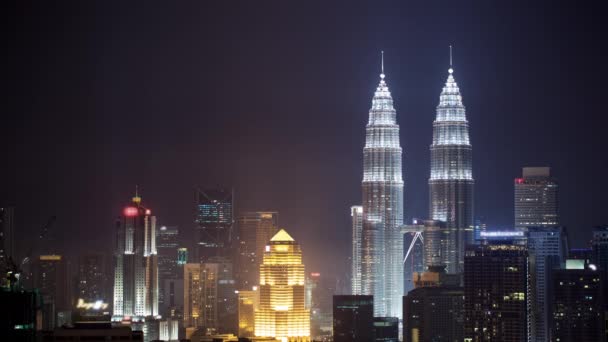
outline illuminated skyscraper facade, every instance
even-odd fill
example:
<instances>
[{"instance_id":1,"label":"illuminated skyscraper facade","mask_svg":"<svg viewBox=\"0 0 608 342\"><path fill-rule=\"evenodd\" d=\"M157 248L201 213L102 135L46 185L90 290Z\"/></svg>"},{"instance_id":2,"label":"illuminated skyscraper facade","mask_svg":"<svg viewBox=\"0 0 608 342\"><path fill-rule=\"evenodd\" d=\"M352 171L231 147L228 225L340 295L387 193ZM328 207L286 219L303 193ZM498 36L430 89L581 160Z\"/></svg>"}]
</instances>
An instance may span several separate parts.
<instances>
[{"instance_id":1,"label":"illuminated skyscraper facade","mask_svg":"<svg viewBox=\"0 0 608 342\"><path fill-rule=\"evenodd\" d=\"M232 189L197 189L196 193L197 199L196 215L197 231L197 247L196 256L199 262L206 262L209 258L218 257L232 258L233 254L232 250L234 237L233 226L233 199L234 195Z\"/></svg>"},{"instance_id":2,"label":"illuminated skyscraper facade","mask_svg":"<svg viewBox=\"0 0 608 342\"><path fill-rule=\"evenodd\" d=\"M113 320L118 321L129 319L133 321L141 321L143 317L159 315L158 300L158 262L156 244L156 217L151 215L151 210L144 207L141 203L141 197L136 195L130 204L124 208L122 215L117 222L114 282L114 293Z\"/></svg>"},{"instance_id":3,"label":"illuminated skyscraper facade","mask_svg":"<svg viewBox=\"0 0 608 342\"><path fill-rule=\"evenodd\" d=\"M260 267L260 293L259 306L255 313L255 336L274 337L285 341L310 342L310 311L305 308L305 268L302 262L302 253L300 247L288 233L281 229L268 243L264 251L263 263Z\"/></svg>"},{"instance_id":4,"label":"illuminated skyscraper facade","mask_svg":"<svg viewBox=\"0 0 608 342\"><path fill-rule=\"evenodd\" d=\"M514 189L515 227L521 229L528 227L549 227L559 225L558 206L558 184L555 178L550 177L550 167L523 167L522 178L516 178L514 184Z\"/></svg>"},{"instance_id":5,"label":"illuminated skyscraper facade","mask_svg":"<svg viewBox=\"0 0 608 342\"><path fill-rule=\"evenodd\" d=\"M403 222L403 200L402 153L399 140L399 127L396 121L396 115L391 94L385 81L385 76L383 72L380 76L380 81L373 98L366 130L366 139L363 154L364 159L362 188L363 214L361 277L362 294L374 296L374 315L400 317L403 291L403 236L400 228Z\"/></svg>"},{"instance_id":6,"label":"illuminated skyscraper facade","mask_svg":"<svg viewBox=\"0 0 608 342\"><path fill-rule=\"evenodd\" d=\"M445 231L447 238L446 252L442 257L442 263L446 265L448 273L461 273L464 268L464 254L466 245L473 243L473 196L474 182L472 172L472 147L469 140L468 124L464 107L458 86L453 76L453 69L450 67L448 77L440 96L440 101L436 111L436 118L433 124L433 140L430 148L431 156L431 167L429 183L430 197L429 214L431 219L445 222Z\"/></svg>"},{"instance_id":7,"label":"illuminated skyscraper facade","mask_svg":"<svg viewBox=\"0 0 608 342\"><path fill-rule=\"evenodd\" d=\"M351 206L352 239L351 280L351 293L354 295L360 295L362 292L361 276L362 244L363 222L363 206Z\"/></svg>"}]
</instances>

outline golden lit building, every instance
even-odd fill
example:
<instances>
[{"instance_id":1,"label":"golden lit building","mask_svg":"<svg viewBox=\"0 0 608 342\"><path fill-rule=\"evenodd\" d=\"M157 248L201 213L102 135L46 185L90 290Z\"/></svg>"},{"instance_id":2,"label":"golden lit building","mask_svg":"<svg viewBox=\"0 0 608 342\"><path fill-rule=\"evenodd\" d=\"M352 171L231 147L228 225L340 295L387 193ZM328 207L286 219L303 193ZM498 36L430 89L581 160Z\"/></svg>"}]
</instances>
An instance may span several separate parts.
<instances>
[{"instance_id":1,"label":"golden lit building","mask_svg":"<svg viewBox=\"0 0 608 342\"><path fill-rule=\"evenodd\" d=\"M258 287L254 286L252 290L242 290L238 291L238 322L239 326L238 335L240 337L251 337L255 336L254 332L255 324L255 311L258 307L259 299L259 294Z\"/></svg>"},{"instance_id":2,"label":"golden lit building","mask_svg":"<svg viewBox=\"0 0 608 342\"><path fill-rule=\"evenodd\" d=\"M264 251L263 262L260 266L259 306L255 313L255 336L274 337L283 341L296 342L310 342L310 311L305 308L305 271L302 262L302 253L300 247L286 231L282 229L273 236Z\"/></svg>"},{"instance_id":3,"label":"golden lit building","mask_svg":"<svg viewBox=\"0 0 608 342\"><path fill-rule=\"evenodd\" d=\"M189 263L184 265L184 327L189 328L196 328L202 326L203 314L203 303L202 299L203 295L203 280L201 277L201 264L195 263Z\"/></svg>"}]
</instances>

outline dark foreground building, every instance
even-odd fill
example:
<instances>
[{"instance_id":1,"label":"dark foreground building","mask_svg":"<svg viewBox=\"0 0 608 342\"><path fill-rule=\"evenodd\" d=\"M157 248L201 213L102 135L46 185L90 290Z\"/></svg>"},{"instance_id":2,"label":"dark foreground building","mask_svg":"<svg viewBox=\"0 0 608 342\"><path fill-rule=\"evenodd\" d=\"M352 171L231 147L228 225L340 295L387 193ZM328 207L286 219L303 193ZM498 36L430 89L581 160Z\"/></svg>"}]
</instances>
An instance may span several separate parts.
<instances>
[{"instance_id":1,"label":"dark foreground building","mask_svg":"<svg viewBox=\"0 0 608 342\"><path fill-rule=\"evenodd\" d=\"M373 303L373 296L365 295L333 295L333 328L334 342L367 342L373 340L374 332Z\"/></svg>"},{"instance_id":2,"label":"dark foreground building","mask_svg":"<svg viewBox=\"0 0 608 342\"><path fill-rule=\"evenodd\" d=\"M375 317L373 325L374 325L374 342L399 342L399 319L396 317Z\"/></svg>"},{"instance_id":3,"label":"dark foreground building","mask_svg":"<svg viewBox=\"0 0 608 342\"><path fill-rule=\"evenodd\" d=\"M506 244L475 245L468 248L465 255L465 272L464 276L465 298L465 341L491 341L514 342L527 341L529 336L528 319L529 308L528 303L529 286L528 281L528 255L526 246Z\"/></svg>"},{"instance_id":4,"label":"dark foreground building","mask_svg":"<svg viewBox=\"0 0 608 342\"><path fill-rule=\"evenodd\" d=\"M455 286L449 287L440 286L442 287L420 287L413 290L403 297L403 340L407 342L423 342L425 341L442 342L463 341L463 336L464 312L463 308L464 304L464 288Z\"/></svg>"},{"instance_id":5,"label":"dark foreground building","mask_svg":"<svg viewBox=\"0 0 608 342\"><path fill-rule=\"evenodd\" d=\"M589 264L584 260L567 260L567 269L557 269L553 271L550 297L552 310L551 341L575 341L580 342L605 341L605 315L602 304L606 292L602 287L600 272L595 265Z\"/></svg>"}]
</instances>

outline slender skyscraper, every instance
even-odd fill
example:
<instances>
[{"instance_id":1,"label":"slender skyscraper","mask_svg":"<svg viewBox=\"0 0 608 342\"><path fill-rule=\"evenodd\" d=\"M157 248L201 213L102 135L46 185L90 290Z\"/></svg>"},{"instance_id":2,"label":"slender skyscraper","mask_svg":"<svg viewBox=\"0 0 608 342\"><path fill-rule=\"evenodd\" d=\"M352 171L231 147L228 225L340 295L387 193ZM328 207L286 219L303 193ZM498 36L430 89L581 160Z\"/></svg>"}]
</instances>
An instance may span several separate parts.
<instances>
[{"instance_id":1,"label":"slender skyscraper","mask_svg":"<svg viewBox=\"0 0 608 342\"><path fill-rule=\"evenodd\" d=\"M401 307L403 291L403 238L400 228L403 222L403 191L402 168L402 151L399 140L399 127L396 121L396 115L391 94L385 81L385 76L382 62L382 71L379 84L373 97L366 132L366 140L364 150L364 172L362 184L363 210L362 270L362 294L374 295L374 315L400 317L402 313Z\"/></svg>"},{"instance_id":2,"label":"slender skyscraper","mask_svg":"<svg viewBox=\"0 0 608 342\"><path fill-rule=\"evenodd\" d=\"M436 111L436 118L433 124L433 141L430 148L431 154L431 167L429 183L430 197L430 219L444 221L447 237L446 254L442 256L442 262L446 264L448 273L459 273L463 271L465 246L473 242L473 195L474 181L472 175L472 147L469 140L468 125L465 110L458 86L453 76L453 70L451 66L447 80L440 96L440 101Z\"/></svg>"},{"instance_id":3,"label":"slender skyscraper","mask_svg":"<svg viewBox=\"0 0 608 342\"><path fill-rule=\"evenodd\" d=\"M195 221L198 225L197 230L197 257L199 262L204 262L213 257L218 257L233 258L233 250L232 252L234 236L233 227L233 202L234 194L232 190L228 189L197 189L196 193L197 199L196 217Z\"/></svg>"},{"instance_id":4,"label":"slender skyscraper","mask_svg":"<svg viewBox=\"0 0 608 342\"><path fill-rule=\"evenodd\" d=\"M361 256L362 258L361 249L362 245L363 211L363 206L352 206L351 209L352 237L352 257L351 280L351 292L353 295L357 295L361 294Z\"/></svg>"},{"instance_id":5,"label":"slender skyscraper","mask_svg":"<svg viewBox=\"0 0 608 342\"><path fill-rule=\"evenodd\" d=\"M122 215L117 223L116 240L113 321L119 321L130 318L133 322L142 321L144 317L159 315L158 306L158 264L156 244L156 217L151 215L151 210L144 207L141 203L141 198L136 194L132 201L123 211Z\"/></svg>"}]
</instances>

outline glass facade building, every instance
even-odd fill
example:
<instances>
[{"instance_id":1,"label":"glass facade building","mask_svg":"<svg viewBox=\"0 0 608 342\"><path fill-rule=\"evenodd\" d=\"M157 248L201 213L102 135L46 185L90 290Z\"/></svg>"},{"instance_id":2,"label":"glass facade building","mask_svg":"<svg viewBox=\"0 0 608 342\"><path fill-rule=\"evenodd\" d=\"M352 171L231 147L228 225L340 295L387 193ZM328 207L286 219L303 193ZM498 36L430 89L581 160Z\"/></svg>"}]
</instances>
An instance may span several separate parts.
<instances>
[{"instance_id":1,"label":"glass facade building","mask_svg":"<svg viewBox=\"0 0 608 342\"><path fill-rule=\"evenodd\" d=\"M196 192L197 202L196 210L197 238L197 247L196 256L199 262L206 262L209 258L216 257L220 257L233 258L232 245L235 238L233 230L233 200L234 194L232 189L202 189L198 188Z\"/></svg>"},{"instance_id":2,"label":"glass facade building","mask_svg":"<svg viewBox=\"0 0 608 342\"><path fill-rule=\"evenodd\" d=\"M237 220L238 233L238 249L237 272L236 276L237 280L237 285L239 289L249 289L253 286L258 284L259 278L259 266L262 262L265 246L278 230L279 212L247 212L240 214Z\"/></svg>"},{"instance_id":3,"label":"glass facade building","mask_svg":"<svg viewBox=\"0 0 608 342\"><path fill-rule=\"evenodd\" d=\"M442 263L446 265L448 273L462 273L464 266L464 257L465 247L473 242L473 197L474 181L472 173L472 147L469 140L468 121L459 88L453 76L453 69L450 68L447 80L440 95L440 100L436 110L436 118L433 124L433 140L430 148L431 156L431 165L429 183L430 198L429 215L431 219L445 222L445 229L447 245L445 252L442 256Z\"/></svg>"},{"instance_id":4,"label":"glass facade building","mask_svg":"<svg viewBox=\"0 0 608 342\"><path fill-rule=\"evenodd\" d=\"M333 295L333 342L366 342L373 341L374 336L373 297L362 295Z\"/></svg>"},{"instance_id":5,"label":"glass facade building","mask_svg":"<svg viewBox=\"0 0 608 342\"><path fill-rule=\"evenodd\" d=\"M396 121L396 115L391 94L385 81L385 76L383 72L372 100L366 132L366 137L363 155L364 162L363 169L362 193L363 218L361 270L361 280L362 294L374 296L374 316L389 316L400 317L403 291L403 236L401 232L403 221L403 208L402 152L399 136L399 126Z\"/></svg>"}]
</instances>

